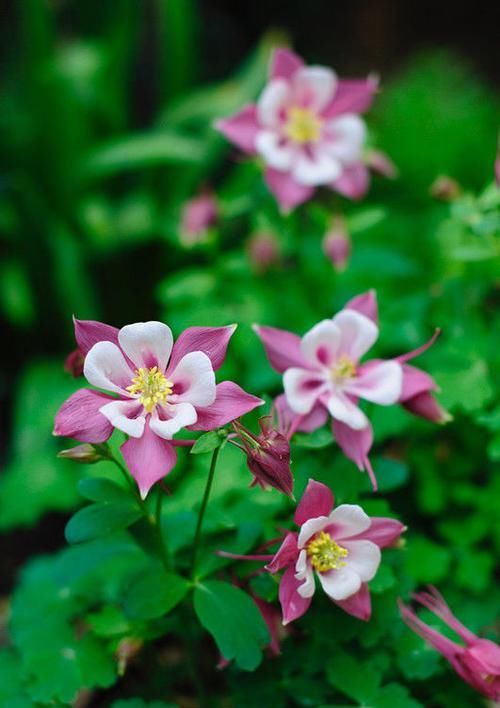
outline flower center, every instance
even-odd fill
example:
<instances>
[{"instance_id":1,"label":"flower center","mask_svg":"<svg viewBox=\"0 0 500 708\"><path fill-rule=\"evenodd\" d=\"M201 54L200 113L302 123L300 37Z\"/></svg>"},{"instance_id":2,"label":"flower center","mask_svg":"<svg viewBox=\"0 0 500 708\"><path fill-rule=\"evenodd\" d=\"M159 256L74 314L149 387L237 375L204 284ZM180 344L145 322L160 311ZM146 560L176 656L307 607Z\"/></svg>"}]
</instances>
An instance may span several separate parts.
<instances>
[{"instance_id":1,"label":"flower center","mask_svg":"<svg viewBox=\"0 0 500 708\"><path fill-rule=\"evenodd\" d=\"M136 375L132 380L132 384L125 389L133 395L138 395L140 402L148 413L151 413L156 405L165 403L168 396L173 392L173 383L167 379L157 366L150 368L140 368L135 371Z\"/></svg>"},{"instance_id":2,"label":"flower center","mask_svg":"<svg viewBox=\"0 0 500 708\"><path fill-rule=\"evenodd\" d=\"M356 374L356 365L345 355L341 355L337 361L333 365L330 370L330 375L333 381L340 383L348 379L353 378Z\"/></svg>"},{"instance_id":3,"label":"flower center","mask_svg":"<svg viewBox=\"0 0 500 708\"><path fill-rule=\"evenodd\" d=\"M287 121L284 127L284 131L287 137L295 143L304 144L318 141L321 135L322 121L314 112L306 108L289 108L287 115Z\"/></svg>"},{"instance_id":4,"label":"flower center","mask_svg":"<svg viewBox=\"0 0 500 708\"><path fill-rule=\"evenodd\" d=\"M313 566L318 572L324 572L347 565L342 559L348 557L348 550L338 545L327 532L321 531L306 546L307 554L310 558Z\"/></svg>"}]
</instances>

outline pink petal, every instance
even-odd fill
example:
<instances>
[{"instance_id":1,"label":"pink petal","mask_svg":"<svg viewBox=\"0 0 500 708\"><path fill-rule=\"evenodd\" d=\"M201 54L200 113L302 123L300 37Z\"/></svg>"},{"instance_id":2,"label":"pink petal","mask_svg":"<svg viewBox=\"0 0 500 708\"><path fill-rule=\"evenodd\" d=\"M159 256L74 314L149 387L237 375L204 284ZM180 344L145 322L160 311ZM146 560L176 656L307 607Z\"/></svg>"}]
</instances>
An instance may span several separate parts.
<instances>
[{"instance_id":1,"label":"pink petal","mask_svg":"<svg viewBox=\"0 0 500 708\"><path fill-rule=\"evenodd\" d=\"M402 366L395 361L384 361L382 362L371 362L359 368L356 377L346 385L346 390L350 394L381 405L390 405L396 403L400 398L402 389L403 377Z\"/></svg>"},{"instance_id":2,"label":"pink petal","mask_svg":"<svg viewBox=\"0 0 500 708\"><path fill-rule=\"evenodd\" d=\"M328 410L321 404L316 404L310 413L302 417L297 426L296 430L303 432L312 432L325 424L328 418Z\"/></svg>"},{"instance_id":3,"label":"pink petal","mask_svg":"<svg viewBox=\"0 0 500 708\"><path fill-rule=\"evenodd\" d=\"M376 291L374 290L370 290L355 297L348 301L344 308L356 311L372 320L378 326L378 309Z\"/></svg>"},{"instance_id":4,"label":"pink petal","mask_svg":"<svg viewBox=\"0 0 500 708\"><path fill-rule=\"evenodd\" d=\"M429 585L428 592L415 593L412 598L439 617L459 635L462 640L468 644L474 643L478 640L477 636L461 623L454 615L443 597L435 587Z\"/></svg>"},{"instance_id":5,"label":"pink petal","mask_svg":"<svg viewBox=\"0 0 500 708\"><path fill-rule=\"evenodd\" d=\"M332 425L332 429L335 439L345 455L355 463L361 471L367 470L374 490L378 488L368 457L373 441L373 431L371 425L361 430L355 430L337 420L333 420Z\"/></svg>"},{"instance_id":6,"label":"pink petal","mask_svg":"<svg viewBox=\"0 0 500 708\"><path fill-rule=\"evenodd\" d=\"M295 533L289 532L285 537L282 544L270 562L266 566L266 570L272 573L275 573L292 564L294 567L299 552L297 544L297 534Z\"/></svg>"},{"instance_id":7,"label":"pink petal","mask_svg":"<svg viewBox=\"0 0 500 708\"><path fill-rule=\"evenodd\" d=\"M155 435L147 421L142 438L129 438L120 448L129 470L136 481L142 498L144 499L152 486L170 472L175 465L177 458L177 453L174 447L164 440Z\"/></svg>"},{"instance_id":8,"label":"pink petal","mask_svg":"<svg viewBox=\"0 0 500 708\"><path fill-rule=\"evenodd\" d=\"M388 547L394 545L406 529L406 525L395 519L384 517L370 517L371 523L369 528L358 535L354 536L349 540L365 539L371 541L381 548Z\"/></svg>"},{"instance_id":9,"label":"pink petal","mask_svg":"<svg viewBox=\"0 0 500 708\"><path fill-rule=\"evenodd\" d=\"M303 583L295 578L295 569L291 565L282 576L279 589L279 598L282 610L283 620L283 626L299 618L308 610L312 598L302 598L297 591L298 587Z\"/></svg>"},{"instance_id":10,"label":"pink petal","mask_svg":"<svg viewBox=\"0 0 500 708\"><path fill-rule=\"evenodd\" d=\"M99 341L110 341L118 346L118 329L109 325L97 321L89 320L79 320L73 317L75 336L78 346L84 355Z\"/></svg>"},{"instance_id":11,"label":"pink petal","mask_svg":"<svg viewBox=\"0 0 500 708\"><path fill-rule=\"evenodd\" d=\"M371 616L371 598L368 586L366 583L362 583L360 590L358 592L344 600L338 600L334 602L342 609L349 614L363 621L368 621Z\"/></svg>"},{"instance_id":12,"label":"pink petal","mask_svg":"<svg viewBox=\"0 0 500 708\"><path fill-rule=\"evenodd\" d=\"M446 410L442 408L432 395L428 392L424 392L402 402L402 405L411 413L435 423L445 423L450 421L452 417Z\"/></svg>"},{"instance_id":13,"label":"pink petal","mask_svg":"<svg viewBox=\"0 0 500 708\"><path fill-rule=\"evenodd\" d=\"M266 326L255 325L252 327L263 343L267 356L271 365L276 372L282 373L289 368L294 367L308 368L308 365L303 356L301 349L301 339L296 335L288 331Z\"/></svg>"},{"instance_id":14,"label":"pink petal","mask_svg":"<svg viewBox=\"0 0 500 708\"><path fill-rule=\"evenodd\" d=\"M475 636L473 643L470 644L468 648L468 653L481 668L491 674L495 674L500 678L500 647L492 641L485 639L479 639Z\"/></svg>"},{"instance_id":15,"label":"pink petal","mask_svg":"<svg viewBox=\"0 0 500 708\"><path fill-rule=\"evenodd\" d=\"M366 79L356 80L339 80L335 94L331 103L325 112L325 116L331 117L345 113L364 113L371 105L378 88L378 80L372 76Z\"/></svg>"},{"instance_id":16,"label":"pink petal","mask_svg":"<svg viewBox=\"0 0 500 708\"><path fill-rule=\"evenodd\" d=\"M331 188L348 198L354 200L359 200L365 195L369 187L370 177L368 169L361 163L359 163L348 167L345 167L340 177L331 183Z\"/></svg>"},{"instance_id":17,"label":"pink petal","mask_svg":"<svg viewBox=\"0 0 500 708\"><path fill-rule=\"evenodd\" d=\"M402 364L403 376L402 389L399 401L404 402L419 394L437 389L437 385L432 377L418 368L406 364Z\"/></svg>"},{"instance_id":18,"label":"pink petal","mask_svg":"<svg viewBox=\"0 0 500 708\"><path fill-rule=\"evenodd\" d=\"M304 66L296 72L293 78L292 87L293 104L310 109L317 113L323 112L331 101L335 93L337 82L336 74L329 68L321 66Z\"/></svg>"},{"instance_id":19,"label":"pink petal","mask_svg":"<svg viewBox=\"0 0 500 708\"><path fill-rule=\"evenodd\" d=\"M323 320L317 324L303 336L301 343L301 349L305 359L307 360L312 368L325 367L331 367L338 355L339 344L341 339L341 330L330 320Z\"/></svg>"},{"instance_id":20,"label":"pink petal","mask_svg":"<svg viewBox=\"0 0 500 708\"><path fill-rule=\"evenodd\" d=\"M268 629L271 639L268 645L271 652L275 655L279 655L281 652L279 626L279 614L277 609L274 605L255 596L251 596L257 606Z\"/></svg>"},{"instance_id":21,"label":"pink petal","mask_svg":"<svg viewBox=\"0 0 500 708\"><path fill-rule=\"evenodd\" d=\"M310 478L308 484L300 501L295 511L294 520L297 525L301 526L307 521L312 518L329 515L334 505L334 498L330 489L325 485Z\"/></svg>"},{"instance_id":22,"label":"pink petal","mask_svg":"<svg viewBox=\"0 0 500 708\"><path fill-rule=\"evenodd\" d=\"M284 48L278 48L273 52L271 60L270 73L269 72L270 79L282 78L289 80L295 73L297 71L304 66L304 63L300 57L291 50Z\"/></svg>"},{"instance_id":23,"label":"pink petal","mask_svg":"<svg viewBox=\"0 0 500 708\"><path fill-rule=\"evenodd\" d=\"M404 622L417 634L425 640L441 653L448 661L450 661L456 670L457 656L465 651L462 647L455 643L427 625L418 618L415 612L414 612L400 601L398 601L401 616Z\"/></svg>"},{"instance_id":24,"label":"pink petal","mask_svg":"<svg viewBox=\"0 0 500 708\"><path fill-rule=\"evenodd\" d=\"M299 205L310 199L314 193L314 187L301 185L297 183L289 173L279 171L269 167L265 170L265 180L270 190L277 200L282 211L286 213L289 212Z\"/></svg>"},{"instance_id":25,"label":"pink petal","mask_svg":"<svg viewBox=\"0 0 500 708\"><path fill-rule=\"evenodd\" d=\"M181 359L188 353L195 351L200 351L207 355L212 363L212 367L214 371L218 370L222 365L224 361L228 344L237 326L236 324L222 327L201 327L195 326L184 330L174 344L169 364L168 371L173 371Z\"/></svg>"},{"instance_id":26,"label":"pink petal","mask_svg":"<svg viewBox=\"0 0 500 708\"><path fill-rule=\"evenodd\" d=\"M213 404L205 408L197 408L198 419L196 423L190 426L189 429L194 430L201 430L208 431L225 425L233 420L242 416L249 412L258 406L263 405L264 401L246 392L236 384L230 381L226 381L216 385L216 399Z\"/></svg>"},{"instance_id":27,"label":"pink petal","mask_svg":"<svg viewBox=\"0 0 500 708\"><path fill-rule=\"evenodd\" d=\"M255 154L255 141L259 127L258 125L256 108L255 104L251 104L242 109L240 112L230 117L217 121L215 127L232 143L247 153L251 154Z\"/></svg>"},{"instance_id":28,"label":"pink petal","mask_svg":"<svg viewBox=\"0 0 500 708\"><path fill-rule=\"evenodd\" d=\"M313 371L306 369L292 367L286 370L283 377L283 381L287 402L295 413L302 415L309 414L313 409L316 403L327 388L328 384L322 377L320 372L316 373Z\"/></svg>"},{"instance_id":29,"label":"pink petal","mask_svg":"<svg viewBox=\"0 0 500 708\"><path fill-rule=\"evenodd\" d=\"M110 396L88 389L80 389L64 402L56 416L55 420L54 435L71 437L82 442L95 443L101 443L107 440L113 432L113 425L98 411L102 406L111 401L117 400Z\"/></svg>"}]
</instances>

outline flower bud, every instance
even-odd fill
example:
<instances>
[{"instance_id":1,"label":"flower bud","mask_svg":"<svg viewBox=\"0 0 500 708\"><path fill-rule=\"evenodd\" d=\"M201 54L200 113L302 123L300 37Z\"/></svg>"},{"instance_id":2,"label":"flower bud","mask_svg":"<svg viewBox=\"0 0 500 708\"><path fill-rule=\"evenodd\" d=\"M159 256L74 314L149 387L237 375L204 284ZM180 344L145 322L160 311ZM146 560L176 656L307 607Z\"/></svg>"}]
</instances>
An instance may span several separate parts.
<instances>
[{"instance_id":1,"label":"flower bud","mask_svg":"<svg viewBox=\"0 0 500 708\"><path fill-rule=\"evenodd\" d=\"M382 151L372 149L367 152L365 159L366 164L373 172L390 179L395 179L398 175L398 170L396 166L388 156Z\"/></svg>"},{"instance_id":2,"label":"flower bud","mask_svg":"<svg viewBox=\"0 0 500 708\"><path fill-rule=\"evenodd\" d=\"M440 175L435 179L430 188L431 195L438 200L446 202L450 202L455 200L461 195L461 188L458 182L452 178L446 175Z\"/></svg>"},{"instance_id":3,"label":"flower bud","mask_svg":"<svg viewBox=\"0 0 500 708\"><path fill-rule=\"evenodd\" d=\"M84 361L85 357L81 350L78 348L69 353L65 360L64 365L64 370L75 378L80 377L83 373L83 369Z\"/></svg>"},{"instance_id":4,"label":"flower bud","mask_svg":"<svg viewBox=\"0 0 500 708\"><path fill-rule=\"evenodd\" d=\"M117 660L118 667L118 675L123 676L130 662L135 658L142 648L144 643L142 639L131 637L126 637L121 639L116 649L115 655Z\"/></svg>"},{"instance_id":5,"label":"flower bud","mask_svg":"<svg viewBox=\"0 0 500 708\"><path fill-rule=\"evenodd\" d=\"M341 272L345 270L351 253L351 242L343 221L342 217L335 217L332 223L331 229L325 234L322 245L324 253L331 262L337 272Z\"/></svg>"},{"instance_id":6,"label":"flower bud","mask_svg":"<svg viewBox=\"0 0 500 708\"><path fill-rule=\"evenodd\" d=\"M57 457L70 460L82 464L93 464L110 458L109 448L108 448L107 444L95 444L83 443L72 448L60 451L57 455Z\"/></svg>"},{"instance_id":7,"label":"flower bud","mask_svg":"<svg viewBox=\"0 0 500 708\"><path fill-rule=\"evenodd\" d=\"M257 232L250 237L247 246L247 252L249 260L258 273L264 273L272 266L278 263L280 256L280 250L279 243L275 235L271 232Z\"/></svg>"},{"instance_id":8,"label":"flower bud","mask_svg":"<svg viewBox=\"0 0 500 708\"><path fill-rule=\"evenodd\" d=\"M218 215L217 203L213 195L209 192L205 192L194 198L186 202L182 210L181 223L181 241L184 246L193 246L205 239L208 228L212 226L216 223Z\"/></svg>"}]
</instances>

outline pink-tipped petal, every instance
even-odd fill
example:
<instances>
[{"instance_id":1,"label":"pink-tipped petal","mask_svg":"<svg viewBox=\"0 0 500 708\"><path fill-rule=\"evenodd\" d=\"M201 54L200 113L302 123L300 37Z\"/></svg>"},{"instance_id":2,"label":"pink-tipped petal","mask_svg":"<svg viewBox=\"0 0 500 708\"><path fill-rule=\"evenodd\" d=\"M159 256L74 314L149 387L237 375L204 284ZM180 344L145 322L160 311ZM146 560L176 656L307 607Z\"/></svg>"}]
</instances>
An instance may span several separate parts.
<instances>
[{"instance_id":1,"label":"pink-tipped petal","mask_svg":"<svg viewBox=\"0 0 500 708\"><path fill-rule=\"evenodd\" d=\"M308 484L300 501L295 511L294 520L297 525L301 526L310 519L321 516L328 516L333 508L334 498L330 489L325 485L310 478Z\"/></svg>"},{"instance_id":2,"label":"pink-tipped petal","mask_svg":"<svg viewBox=\"0 0 500 708\"><path fill-rule=\"evenodd\" d=\"M345 387L350 394L381 405L390 405L396 403L400 398L402 389L403 377L403 371L401 365L394 361L382 361L384 362L370 363L359 368L357 377Z\"/></svg>"},{"instance_id":3,"label":"pink-tipped petal","mask_svg":"<svg viewBox=\"0 0 500 708\"><path fill-rule=\"evenodd\" d=\"M94 386L108 391L117 393L122 396L129 397L126 388L131 384L134 373L127 362L121 349L116 345L108 341L100 341L95 344L86 356L84 364L84 375L88 382Z\"/></svg>"},{"instance_id":4,"label":"pink-tipped petal","mask_svg":"<svg viewBox=\"0 0 500 708\"><path fill-rule=\"evenodd\" d=\"M64 402L57 414L55 420L54 434L60 436L71 437L81 442L94 443L101 443L107 440L113 432L113 425L98 411L102 406L115 399L99 392L87 389L80 389Z\"/></svg>"},{"instance_id":5,"label":"pink-tipped petal","mask_svg":"<svg viewBox=\"0 0 500 708\"><path fill-rule=\"evenodd\" d=\"M296 428L297 431L310 433L324 425L328 418L328 411L322 404L317 403L309 414L302 416Z\"/></svg>"},{"instance_id":6,"label":"pink-tipped petal","mask_svg":"<svg viewBox=\"0 0 500 708\"><path fill-rule=\"evenodd\" d=\"M369 589L366 583L363 582L358 592L343 600L338 600L334 602L342 609L349 614L363 621L368 621L371 616L371 598Z\"/></svg>"},{"instance_id":7,"label":"pink-tipped petal","mask_svg":"<svg viewBox=\"0 0 500 708\"><path fill-rule=\"evenodd\" d=\"M266 326L255 325L252 327L261 340L265 348L266 354L273 369L279 373L283 373L289 368L294 367L307 368L308 365L301 351L301 338L295 334L288 331Z\"/></svg>"},{"instance_id":8,"label":"pink-tipped petal","mask_svg":"<svg viewBox=\"0 0 500 708\"><path fill-rule=\"evenodd\" d=\"M293 367L285 371L283 378L284 389L288 403L294 412L300 415L306 415L310 413L321 396L327 389L328 385L326 381L313 371Z\"/></svg>"},{"instance_id":9,"label":"pink-tipped petal","mask_svg":"<svg viewBox=\"0 0 500 708\"><path fill-rule=\"evenodd\" d=\"M358 536L354 536L349 540L365 539L370 541L375 544L380 548L385 548L395 545L402 533L406 530L406 526L398 520L385 517L370 517L371 523L370 527L364 531Z\"/></svg>"},{"instance_id":10,"label":"pink-tipped petal","mask_svg":"<svg viewBox=\"0 0 500 708\"><path fill-rule=\"evenodd\" d=\"M114 327L97 321L89 320L79 320L73 317L74 325L75 337L79 348L85 356L95 344L100 341L109 341L118 344L118 329Z\"/></svg>"},{"instance_id":11,"label":"pink-tipped petal","mask_svg":"<svg viewBox=\"0 0 500 708\"><path fill-rule=\"evenodd\" d=\"M288 80L301 68L305 65L304 64L301 58L291 50L284 48L278 48L272 54L270 70L270 78L273 79L280 78Z\"/></svg>"},{"instance_id":12,"label":"pink-tipped petal","mask_svg":"<svg viewBox=\"0 0 500 708\"><path fill-rule=\"evenodd\" d=\"M100 410L101 414L108 419L112 426L132 437L139 438L143 435L145 420L143 405L137 399L115 400L103 405Z\"/></svg>"},{"instance_id":13,"label":"pink-tipped petal","mask_svg":"<svg viewBox=\"0 0 500 708\"><path fill-rule=\"evenodd\" d=\"M347 198L354 200L359 200L365 195L369 188L370 178L369 172L365 165L361 163L356 164L345 168L340 176L331 183L330 187Z\"/></svg>"},{"instance_id":14,"label":"pink-tipped petal","mask_svg":"<svg viewBox=\"0 0 500 708\"><path fill-rule=\"evenodd\" d=\"M304 357L312 367L331 367L337 357L339 345L341 338L341 330L330 320L323 320L317 324L303 336L301 343L301 350Z\"/></svg>"},{"instance_id":15,"label":"pink-tipped petal","mask_svg":"<svg viewBox=\"0 0 500 708\"><path fill-rule=\"evenodd\" d=\"M270 190L275 197L281 209L284 213L288 213L296 207L310 199L314 193L314 187L301 185L292 177L290 173L279 171L270 167L265 170L265 180Z\"/></svg>"},{"instance_id":16,"label":"pink-tipped petal","mask_svg":"<svg viewBox=\"0 0 500 708\"><path fill-rule=\"evenodd\" d=\"M444 636L420 620L414 612L400 601L398 601L401 616L404 622L417 634L425 640L445 657L454 667L457 671L457 656L464 651L462 647Z\"/></svg>"},{"instance_id":17,"label":"pink-tipped petal","mask_svg":"<svg viewBox=\"0 0 500 708\"><path fill-rule=\"evenodd\" d=\"M171 405L160 407L153 411L150 421L150 426L153 432L160 437L167 440L171 440L173 436L183 428L193 424L197 421L197 415L196 410L191 403L183 402Z\"/></svg>"},{"instance_id":18,"label":"pink-tipped petal","mask_svg":"<svg viewBox=\"0 0 500 708\"><path fill-rule=\"evenodd\" d=\"M450 421L452 417L446 410L442 408L433 396L428 392L423 392L401 403L407 411L415 415L435 423L445 423Z\"/></svg>"},{"instance_id":19,"label":"pink-tipped petal","mask_svg":"<svg viewBox=\"0 0 500 708\"><path fill-rule=\"evenodd\" d=\"M377 326L373 321L357 311L352 309L344 309L334 316L333 321L341 331L341 342L339 346L339 352L348 356L353 362L357 363L362 356L371 348L378 338L379 331Z\"/></svg>"},{"instance_id":20,"label":"pink-tipped petal","mask_svg":"<svg viewBox=\"0 0 500 708\"><path fill-rule=\"evenodd\" d=\"M136 481L142 498L144 499L152 486L170 472L175 465L177 458L177 453L174 447L156 435L150 428L149 423L147 423L141 438L130 438L121 446L121 450L130 472Z\"/></svg>"},{"instance_id":21,"label":"pink-tipped petal","mask_svg":"<svg viewBox=\"0 0 500 708\"><path fill-rule=\"evenodd\" d=\"M118 336L119 344L123 352L133 363L136 368L147 368L158 367L160 372L164 372L172 350L173 338L171 330L166 324L156 321L149 321L127 325L120 329Z\"/></svg>"},{"instance_id":22,"label":"pink-tipped petal","mask_svg":"<svg viewBox=\"0 0 500 708\"><path fill-rule=\"evenodd\" d=\"M223 426L232 421L244 415L264 403L261 399L246 392L233 382L229 381L225 381L216 386L216 398L213 404L205 408L197 407L198 420L188 429L195 430L201 430L208 431Z\"/></svg>"},{"instance_id":23,"label":"pink-tipped petal","mask_svg":"<svg viewBox=\"0 0 500 708\"><path fill-rule=\"evenodd\" d=\"M326 116L331 117L346 113L364 113L371 105L378 88L378 80L372 76L366 79L356 80L339 80L333 100L325 112Z\"/></svg>"},{"instance_id":24,"label":"pink-tipped petal","mask_svg":"<svg viewBox=\"0 0 500 708\"><path fill-rule=\"evenodd\" d=\"M407 364L403 364L402 367L403 375L402 388L400 398L399 397L400 402L404 402L422 393L432 391L437 389L437 385L432 377L423 371Z\"/></svg>"},{"instance_id":25,"label":"pink-tipped petal","mask_svg":"<svg viewBox=\"0 0 500 708\"><path fill-rule=\"evenodd\" d=\"M216 396L216 387L215 376L209 356L200 351L193 351L184 355L175 368L168 376L174 385L172 398L175 403L189 403L194 406L206 408L214 403Z\"/></svg>"},{"instance_id":26,"label":"pink-tipped petal","mask_svg":"<svg viewBox=\"0 0 500 708\"><path fill-rule=\"evenodd\" d=\"M344 309L354 310L367 317L378 326L378 308L376 292L375 290L370 290L357 296L348 301L344 307Z\"/></svg>"},{"instance_id":27,"label":"pink-tipped petal","mask_svg":"<svg viewBox=\"0 0 500 708\"><path fill-rule=\"evenodd\" d=\"M238 113L230 117L222 119L216 122L215 127L232 143L248 154L255 154L255 142L258 131L257 110L255 105L252 104L245 107Z\"/></svg>"},{"instance_id":28,"label":"pink-tipped petal","mask_svg":"<svg viewBox=\"0 0 500 708\"><path fill-rule=\"evenodd\" d=\"M292 80L293 101L294 105L298 105L312 110L316 113L322 113L331 101L336 90L337 82L336 74L329 68L321 66L304 66L296 72Z\"/></svg>"},{"instance_id":29,"label":"pink-tipped petal","mask_svg":"<svg viewBox=\"0 0 500 708\"><path fill-rule=\"evenodd\" d=\"M270 562L266 566L266 570L272 573L275 573L292 564L294 567L299 552L297 545L297 534L295 533L289 532L285 537L282 544Z\"/></svg>"},{"instance_id":30,"label":"pink-tipped petal","mask_svg":"<svg viewBox=\"0 0 500 708\"><path fill-rule=\"evenodd\" d=\"M455 616L446 602L444 598L434 586L428 586L428 592L424 591L413 595L413 599L415 600L442 619L450 627L456 632L465 643L471 644L477 641L477 636L461 623Z\"/></svg>"},{"instance_id":31,"label":"pink-tipped petal","mask_svg":"<svg viewBox=\"0 0 500 708\"><path fill-rule=\"evenodd\" d=\"M284 626L304 615L311 603L311 597L305 598L301 597L297 590L303 581L295 579L295 569L291 565L282 576L279 589L279 598L282 610L283 624Z\"/></svg>"},{"instance_id":32,"label":"pink-tipped petal","mask_svg":"<svg viewBox=\"0 0 500 708\"><path fill-rule=\"evenodd\" d=\"M228 344L236 328L236 324L222 327L200 327L196 326L188 328L182 332L174 344L169 364L168 371L173 371L182 358L187 354L194 351L200 351L207 355L212 363L212 367L214 371L218 370L222 365L224 361Z\"/></svg>"}]
</instances>

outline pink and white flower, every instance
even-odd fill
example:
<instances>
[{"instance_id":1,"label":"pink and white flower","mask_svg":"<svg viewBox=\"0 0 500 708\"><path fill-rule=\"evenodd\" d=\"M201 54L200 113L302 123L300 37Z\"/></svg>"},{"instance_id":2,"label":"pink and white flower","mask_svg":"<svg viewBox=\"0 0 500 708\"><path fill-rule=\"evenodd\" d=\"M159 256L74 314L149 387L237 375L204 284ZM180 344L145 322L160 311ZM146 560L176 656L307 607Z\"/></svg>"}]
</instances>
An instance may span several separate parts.
<instances>
[{"instance_id":1,"label":"pink and white flower","mask_svg":"<svg viewBox=\"0 0 500 708\"><path fill-rule=\"evenodd\" d=\"M401 616L408 626L444 656L458 675L478 692L494 701L500 701L500 647L492 641L478 637L468 629L454 616L446 602L437 589L431 586L427 592L423 592L413 595L413 599L432 612L446 623L457 634L464 644L458 644L423 622L409 607L399 602Z\"/></svg>"},{"instance_id":2,"label":"pink and white flower","mask_svg":"<svg viewBox=\"0 0 500 708\"><path fill-rule=\"evenodd\" d=\"M184 204L182 211L181 222L181 241L186 246L192 246L204 240L207 234L208 229L217 222L218 214L218 206L215 198L211 192L204 191Z\"/></svg>"},{"instance_id":3,"label":"pink and white flower","mask_svg":"<svg viewBox=\"0 0 500 708\"><path fill-rule=\"evenodd\" d=\"M361 158L366 136L366 126L358 114L368 110L378 86L377 80L371 77L364 80L339 80L333 70L320 66L306 66L300 57L285 48L274 51L271 63L269 81L256 103L247 106L237 114L217 122L216 127L232 142L248 154L261 156L266 164L265 178L268 186L284 210L289 210L310 199L317 187L327 186L352 199L361 198L368 189L369 173Z\"/></svg>"},{"instance_id":4,"label":"pink and white flower","mask_svg":"<svg viewBox=\"0 0 500 708\"><path fill-rule=\"evenodd\" d=\"M367 583L375 577L381 561L381 549L396 543L405 528L403 524L395 519L380 517L369 517L359 505L343 504L335 508L333 496L328 487L311 479L295 512L294 521L300 528L298 533L292 531L286 535L281 546L266 568L271 573L285 570L280 582L279 596L283 617L283 624L287 624L303 615L309 607L316 588L315 576L331 600L348 613L367 622L371 615L371 601Z\"/></svg>"},{"instance_id":5,"label":"pink and white flower","mask_svg":"<svg viewBox=\"0 0 500 708\"><path fill-rule=\"evenodd\" d=\"M175 466L177 455L175 446L187 443L172 438L183 429L208 431L226 424L262 404L261 400L247 393L230 380L216 385L215 372L223 363L228 343L236 327L192 327L184 331L174 344L171 330L166 324L153 321L128 325L119 330L99 322L75 320L75 334L80 349L85 356L84 375L90 384L102 390L80 389L63 404L56 417L54 433L74 438L82 442L99 443L107 440L115 428L129 436L121 449L131 473L137 482L141 495L145 497L152 485L168 473Z\"/></svg>"}]
</instances>

